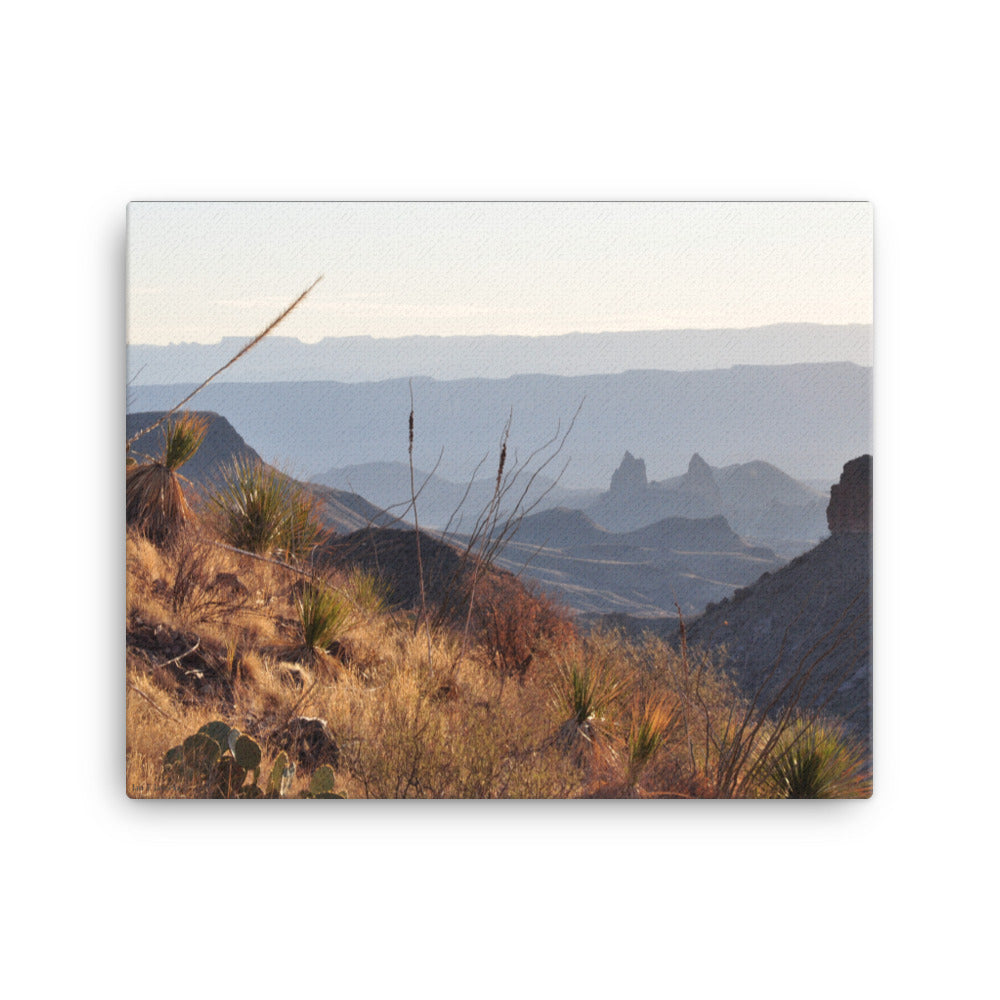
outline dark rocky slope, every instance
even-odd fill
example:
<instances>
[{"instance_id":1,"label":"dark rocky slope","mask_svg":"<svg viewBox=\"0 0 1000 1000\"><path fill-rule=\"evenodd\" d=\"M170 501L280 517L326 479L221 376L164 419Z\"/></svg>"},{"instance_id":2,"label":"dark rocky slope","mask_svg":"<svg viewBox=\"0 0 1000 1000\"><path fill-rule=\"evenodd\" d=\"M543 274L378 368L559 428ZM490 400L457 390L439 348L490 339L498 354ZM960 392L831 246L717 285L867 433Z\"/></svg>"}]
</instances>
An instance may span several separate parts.
<instances>
[{"instance_id":1,"label":"dark rocky slope","mask_svg":"<svg viewBox=\"0 0 1000 1000\"><path fill-rule=\"evenodd\" d=\"M828 518L832 536L776 572L765 574L756 582L710 608L686 627L688 644L726 648L729 665L747 691L763 690L764 699L774 696L791 678L793 686L802 679L801 703L807 706L825 706L825 710L846 720L854 732L870 740L871 724L872 612L871 455L847 462L838 485L833 488Z\"/></svg>"}]
</instances>

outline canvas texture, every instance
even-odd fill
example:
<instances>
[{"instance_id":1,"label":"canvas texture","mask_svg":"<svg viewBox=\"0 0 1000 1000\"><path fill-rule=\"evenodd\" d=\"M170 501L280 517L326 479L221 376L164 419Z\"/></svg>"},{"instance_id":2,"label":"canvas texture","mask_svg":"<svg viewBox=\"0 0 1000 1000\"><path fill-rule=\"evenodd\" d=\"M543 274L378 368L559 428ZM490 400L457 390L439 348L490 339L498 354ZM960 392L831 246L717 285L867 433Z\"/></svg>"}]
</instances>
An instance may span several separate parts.
<instances>
[{"instance_id":1,"label":"canvas texture","mask_svg":"<svg viewBox=\"0 0 1000 1000\"><path fill-rule=\"evenodd\" d=\"M855 202L412 202L244 203L136 202L128 206L126 471L126 788L131 799L325 799L418 798L530 799L867 798L872 794L872 615L873 453L872 205Z\"/></svg>"}]
</instances>

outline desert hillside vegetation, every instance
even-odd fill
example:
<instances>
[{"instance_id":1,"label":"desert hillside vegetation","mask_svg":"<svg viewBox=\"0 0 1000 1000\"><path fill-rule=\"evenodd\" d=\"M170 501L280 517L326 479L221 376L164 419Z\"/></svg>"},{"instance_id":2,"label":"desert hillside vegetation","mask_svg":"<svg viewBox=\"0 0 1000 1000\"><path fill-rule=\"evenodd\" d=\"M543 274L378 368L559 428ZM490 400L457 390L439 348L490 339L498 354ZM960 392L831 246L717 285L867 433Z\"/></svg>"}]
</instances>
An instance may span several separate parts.
<instances>
[{"instance_id":1,"label":"desert hillside vegetation","mask_svg":"<svg viewBox=\"0 0 1000 1000\"><path fill-rule=\"evenodd\" d=\"M478 550L454 552L455 573L425 587L430 540L407 531L396 548L415 551L396 567L347 558L314 514L315 496L258 461L235 462L215 491L199 491L183 479L183 467L205 435L197 419L180 412L164 425L159 457L126 465L126 786L130 797L555 798L859 797L871 794L866 754L830 720L741 691L718 656L648 635L637 639L602 631L584 634L567 612L492 564L488 536Z\"/></svg>"}]
</instances>

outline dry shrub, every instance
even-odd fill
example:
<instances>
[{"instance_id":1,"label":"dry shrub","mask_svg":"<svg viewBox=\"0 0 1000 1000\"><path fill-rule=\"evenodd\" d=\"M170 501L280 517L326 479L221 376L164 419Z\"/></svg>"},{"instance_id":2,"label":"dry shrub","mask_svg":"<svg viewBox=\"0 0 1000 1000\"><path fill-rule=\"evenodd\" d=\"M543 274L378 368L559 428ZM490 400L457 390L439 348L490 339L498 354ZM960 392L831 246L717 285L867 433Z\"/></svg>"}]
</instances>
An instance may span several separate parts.
<instances>
[{"instance_id":1,"label":"dry shrub","mask_svg":"<svg viewBox=\"0 0 1000 1000\"><path fill-rule=\"evenodd\" d=\"M503 680L512 676L522 683L538 655L570 646L578 640L577 631L567 613L549 598L534 591L509 574L492 574L480 582L480 591L475 600L472 615L477 637L490 663Z\"/></svg>"}]
</instances>

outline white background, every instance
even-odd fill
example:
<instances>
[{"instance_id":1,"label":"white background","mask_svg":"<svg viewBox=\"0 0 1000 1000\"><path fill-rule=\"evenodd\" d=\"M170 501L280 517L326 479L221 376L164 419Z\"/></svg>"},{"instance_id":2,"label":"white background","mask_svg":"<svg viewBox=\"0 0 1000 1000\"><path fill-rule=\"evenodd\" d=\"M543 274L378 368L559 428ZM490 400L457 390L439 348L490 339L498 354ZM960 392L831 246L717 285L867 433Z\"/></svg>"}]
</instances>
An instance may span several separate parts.
<instances>
[{"instance_id":1,"label":"white background","mask_svg":"<svg viewBox=\"0 0 1000 1000\"><path fill-rule=\"evenodd\" d=\"M81 991L166 997L221 988L265 996L315 986L332 995L626 995L640 988L671 995L981 996L994 980L986 960L995 943L996 665L995 614L996 308L995 72L985 5L955 2L930 14L896 4L553 5L385 4L354 14L332 4L20 5L4 14L4 225L7 587L4 707L8 979L35 996ZM871 802L786 806L770 803L345 804L336 808L250 808L127 801L123 793L122 510L124 206L132 198L493 198L872 199L876 226L876 796Z\"/></svg>"}]
</instances>

